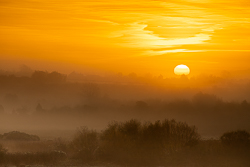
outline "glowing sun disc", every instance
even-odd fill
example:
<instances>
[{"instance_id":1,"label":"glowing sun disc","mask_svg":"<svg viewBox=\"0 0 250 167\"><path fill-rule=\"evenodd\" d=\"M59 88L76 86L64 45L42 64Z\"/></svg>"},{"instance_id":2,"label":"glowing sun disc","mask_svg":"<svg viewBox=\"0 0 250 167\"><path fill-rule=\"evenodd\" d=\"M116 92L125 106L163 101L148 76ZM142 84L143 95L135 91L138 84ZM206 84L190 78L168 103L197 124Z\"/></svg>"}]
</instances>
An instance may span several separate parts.
<instances>
[{"instance_id":1,"label":"glowing sun disc","mask_svg":"<svg viewBox=\"0 0 250 167\"><path fill-rule=\"evenodd\" d=\"M182 65L177 65L174 69L174 73L177 75L188 75L190 72L190 70L188 66L181 64Z\"/></svg>"}]
</instances>

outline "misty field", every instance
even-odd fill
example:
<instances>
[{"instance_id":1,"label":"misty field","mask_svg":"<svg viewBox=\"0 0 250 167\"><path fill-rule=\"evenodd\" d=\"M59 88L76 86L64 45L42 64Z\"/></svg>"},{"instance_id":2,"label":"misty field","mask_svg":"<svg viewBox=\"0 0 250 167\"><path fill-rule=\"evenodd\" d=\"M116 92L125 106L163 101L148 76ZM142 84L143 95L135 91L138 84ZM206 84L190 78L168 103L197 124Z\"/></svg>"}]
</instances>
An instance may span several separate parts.
<instances>
[{"instance_id":1,"label":"misty field","mask_svg":"<svg viewBox=\"0 0 250 167\"><path fill-rule=\"evenodd\" d=\"M250 166L250 137L249 133L250 121L250 107L248 91L248 81L241 89L246 91L237 97L232 95L226 98L236 98L231 101L221 97L223 91L218 91L218 79L212 78L211 91L214 87L213 94L208 91L207 85L197 86L194 81L184 76L177 79L162 79L150 80L133 76L121 77L120 75L112 78L103 78L95 76L85 76L82 81L68 81L66 76L57 72L50 73L42 71L35 71L31 76L21 77L10 75L1 75L0 80L0 165L5 166L41 165L48 166L159 166L182 167L221 167ZM231 85L227 85L233 92L235 87ZM182 87L184 82L191 87ZM100 81L109 79L109 83ZM114 81L123 81L118 83Z\"/></svg>"},{"instance_id":2,"label":"misty field","mask_svg":"<svg viewBox=\"0 0 250 167\"><path fill-rule=\"evenodd\" d=\"M60 166L167 166L180 167L191 166L195 167L202 166L208 167L209 166L221 167L250 166L250 134L245 131L235 131L224 133L219 140L209 139L211 140L201 140L199 135L195 126L190 126L185 123L172 120L166 120L153 122L147 122L143 123L133 119L125 122L111 122L103 131L99 132L94 130L90 130L86 127L82 127L77 130L72 140L64 140L60 138L52 140L42 140L37 136L15 131L1 135L0 156L0 164L5 165L16 165L14 166L31 165Z\"/></svg>"},{"instance_id":3,"label":"misty field","mask_svg":"<svg viewBox=\"0 0 250 167\"><path fill-rule=\"evenodd\" d=\"M0 0L0 167L112 167L250 167L250 0Z\"/></svg>"}]
</instances>

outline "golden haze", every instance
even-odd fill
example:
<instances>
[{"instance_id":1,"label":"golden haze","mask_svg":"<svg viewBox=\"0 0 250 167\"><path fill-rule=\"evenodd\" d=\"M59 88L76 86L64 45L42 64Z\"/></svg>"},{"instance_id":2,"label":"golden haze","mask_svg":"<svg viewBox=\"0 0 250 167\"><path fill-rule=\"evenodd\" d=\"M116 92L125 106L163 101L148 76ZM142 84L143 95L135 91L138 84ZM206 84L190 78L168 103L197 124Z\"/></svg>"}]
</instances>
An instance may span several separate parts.
<instances>
[{"instance_id":1,"label":"golden haze","mask_svg":"<svg viewBox=\"0 0 250 167\"><path fill-rule=\"evenodd\" d=\"M83 70L87 69L105 72L121 72L126 74L133 72L140 74L150 73L156 75L172 76L174 67L178 64L187 64L192 71L192 76L201 73L210 73L217 76L222 71L228 71L245 70L249 68L250 55L250 2L246 0L231 1L219 0L209 0L203 1L191 0L155 1L151 0L125 1L103 0L94 2L75 0L70 1L60 0L18 0L0 1L0 65L11 67L17 64L26 64L31 67L49 70L58 70L64 72L70 72L74 70Z\"/></svg>"}]
</instances>

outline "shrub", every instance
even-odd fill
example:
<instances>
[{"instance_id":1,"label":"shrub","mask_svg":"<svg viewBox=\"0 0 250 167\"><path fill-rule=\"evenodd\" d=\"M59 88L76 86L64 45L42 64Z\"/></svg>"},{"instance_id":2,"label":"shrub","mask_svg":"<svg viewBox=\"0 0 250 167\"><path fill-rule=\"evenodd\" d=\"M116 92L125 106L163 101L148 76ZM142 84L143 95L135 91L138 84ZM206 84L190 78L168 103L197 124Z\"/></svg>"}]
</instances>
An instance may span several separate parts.
<instances>
[{"instance_id":1,"label":"shrub","mask_svg":"<svg viewBox=\"0 0 250 167\"><path fill-rule=\"evenodd\" d=\"M156 121L153 125L153 123L148 123L143 126L143 140L155 141L153 142L156 143L162 143L167 150L170 151L176 151L181 148L185 146L192 146L197 144L200 138L200 135L198 134L195 126L189 126L188 124L181 122L177 122L174 120L165 120L161 122L160 121Z\"/></svg>"},{"instance_id":2,"label":"shrub","mask_svg":"<svg viewBox=\"0 0 250 167\"><path fill-rule=\"evenodd\" d=\"M74 158L79 159L80 159L85 162L90 161L95 159L96 153L97 148L98 150L99 145L98 138L98 134L96 131L92 130L90 130L86 127L81 127L77 132L72 142L71 143L71 147L74 155L73 156Z\"/></svg>"},{"instance_id":3,"label":"shrub","mask_svg":"<svg viewBox=\"0 0 250 167\"><path fill-rule=\"evenodd\" d=\"M139 163L142 165L156 164L160 165L169 154L176 152L187 146L192 146L198 143L200 137L197 132L195 127L188 126L186 123L178 122L171 120L157 121L154 123L149 123L142 124L139 120L132 120L122 123L114 122L108 125L108 128L103 131L101 138L102 144L103 158L107 161L114 161L119 163L132 164Z\"/></svg>"},{"instance_id":4,"label":"shrub","mask_svg":"<svg viewBox=\"0 0 250 167\"><path fill-rule=\"evenodd\" d=\"M134 156L136 156L140 153L138 148L140 144L141 123L139 121L135 120L131 120L124 123L113 122L108 125L107 129L104 130L101 137L102 145L101 149L103 154L102 155L102 159L103 157L105 161L115 161L121 163L133 162Z\"/></svg>"},{"instance_id":5,"label":"shrub","mask_svg":"<svg viewBox=\"0 0 250 167\"><path fill-rule=\"evenodd\" d=\"M16 131L11 131L13 132L5 133L1 136L1 139L6 140L12 140L27 141L38 141L41 139L38 136L34 135L30 135L22 132Z\"/></svg>"},{"instance_id":6,"label":"shrub","mask_svg":"<svg viewBox=\"0 0 250 167\"><path fill-rule=\"evenodd\" d=\"M220 139L222 143L228 146L245 147L249 147L250 145L250 133L246 132L248 131L242 130L237 130L239 131L234 131L225 133L222 135Z\"/></svg>"},{"instance_id":7,"label":"shrub","mask_svg":"<svg viewBox=\"0 0 250 167\"><path fill-rule=\"evenodd\" d=\"M7 151L0 143L0 163L1 165L4 161L4 158Z\"/></svg>"},{"instance_id":8,"label":"shrub","mask_svg":"<svg viewBox=\"0 0 250 167\"><path fill-rule=\"evenodd\" d=\"M54 150L62 151L60 152L67 152L65 153L69 152L69 148L70 150L69 146L69 142L65 140L64 140L61 138L58 138L54 139L54 144L53 142Z\"/></svg>"}]
</instances>

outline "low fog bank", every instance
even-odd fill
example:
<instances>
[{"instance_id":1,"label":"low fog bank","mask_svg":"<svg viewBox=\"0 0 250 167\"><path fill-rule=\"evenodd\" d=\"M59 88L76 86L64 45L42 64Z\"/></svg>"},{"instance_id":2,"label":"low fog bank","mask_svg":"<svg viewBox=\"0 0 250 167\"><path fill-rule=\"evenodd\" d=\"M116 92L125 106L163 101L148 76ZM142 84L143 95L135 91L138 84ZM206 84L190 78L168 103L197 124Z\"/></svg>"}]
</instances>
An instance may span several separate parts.
<instances>
[{"instance_id":1,"label":"low fog bank","mask_svg":"<svg viewBox=\"0 0 250 167\"><path fill-rule=\"evenodd\" d=\"M41 136L43 138L47 138L60 137L67 138L73 134L77 127L85 126L100 131L109 123L113 121L125 121L131 119L137 119L141 121L153 121L165 119L177 119L175 120L186 122L191 125L195 125L203 138L216 138L224 132L228 131L241 129L250 130L250 105L246 100L239 103L233 102L225 102L213 95L198 93L190 100L184 99L168 101L153 99L134 101L121 101L109 99L93 99L89 102L85 104L68 106L69 105L63 105L46 109L39 103L34 109L30 109L25 112L22 110L15 110L15 112L2 112L0 118L2 132L17 130L27 132L31 132Z\"/></svg>"},{"instance_id":2,"label":"low fog bank","mask_svg":"<svg viewBox=\"0 0 250 167\"><path fill-rule=\"evenodd\" d=\"M160 76L153 76L149 73L144 76L139 76L135 73L131 73L127 75L120 73L104 76L89 74L85 74L74 72L67 75L55 71L51 72L43 71L35 71L24 65L21 66L19 71L8 71L0 70L0 88L2 95L11 94L16 94L20 96L24 95L26 96L30 95L31 97L40 96L40 101L48 91L54 98L57 95L69 95L61 97L60 100L66 99L60 102L67 102L71 104L77 100L73 98L84 92L82 91L90 88L86 87L86 83L94 83L100 90L100 95L115 99L130 100L134 100L150 98L172 99L175 98L192 98L194 94L200 92L213 94L221 98L226 101L241 101L245 100L250 101L250 78L249 71L243 71L236 73L225 72L218 76L203 74L190 77L185 76L185 75L172 78ZM59 100L57 97L57 100L53 99L53 104ZM93 87L89 91L95 91Z\"/></svg>"},{"instance_id":3,"label":"low fog bank","mask_svg":"<svg viewBox=\"0 0 250 167\"><path fill-rule=\"evenodd\" d=\"M26 69L27 75L16 75L2 72L0 76L0 123L1 121L0 133L16 130L37 134L43 138L47 138L62 137L67 138L73 134L77 127L85 126L100 131L110 122L115 121L125 121L131 119L137 119L141 121L153 121L167 119L173 119L186 122L191 125L195 125L203 138L219 137L223 132L228 131L241 129L250 130L250 80L246 79L237 80L229 77L201 76L194 78L188 78L185 76L174 78L153 77L149 75L143 77L139 77L135 74L131 74L127 76L120 74L105 77L73 73L68 76L57 72L33 71Z\"/></svg>"}]
</instances>

